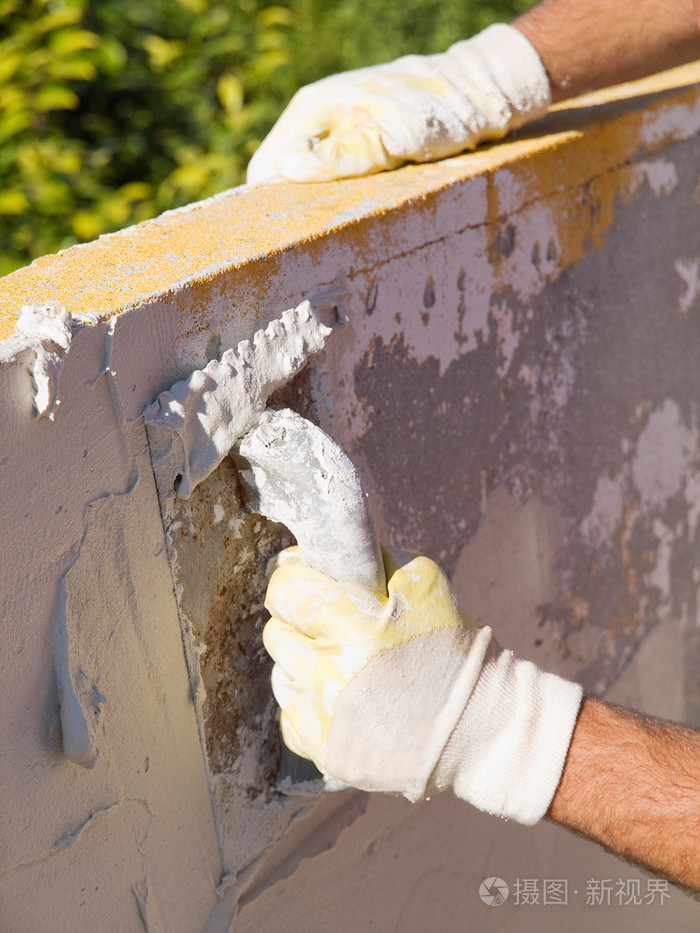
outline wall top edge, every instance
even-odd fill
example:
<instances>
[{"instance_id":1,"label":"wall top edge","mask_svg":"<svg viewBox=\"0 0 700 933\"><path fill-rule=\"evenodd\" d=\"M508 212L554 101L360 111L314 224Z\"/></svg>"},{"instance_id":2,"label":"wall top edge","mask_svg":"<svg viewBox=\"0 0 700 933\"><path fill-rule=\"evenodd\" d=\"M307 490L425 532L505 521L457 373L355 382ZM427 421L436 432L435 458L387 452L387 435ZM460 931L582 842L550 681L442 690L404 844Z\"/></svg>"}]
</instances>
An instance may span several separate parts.
<instances>
[{"instance_id":1,"label":"wall top edge","mask_svg":"<svg viewBox=\"0 0 700 933\"><path fill-rule=\"evenodd\" d=\"M500 171L537 171L537 166L568 147L566 163L589 177L610 166L700 131L694 125L700 99L700 61L646 79L592 93L554 107L548 116L505 141L443 162L411 166L374 176L331 183L298 185L283 183L240 187L89 242L42 258L0 280L0 341L11 335L23 304L54 304L76 314L93 314L104 320L196 282L212 279L235 268L414 204ZM681 107L694 116L686 121L657 120L656 130L648 131L655 117ZM573 183L570 168L565 179L544 171L550 186Z\"/></svg>"}]
</instances>

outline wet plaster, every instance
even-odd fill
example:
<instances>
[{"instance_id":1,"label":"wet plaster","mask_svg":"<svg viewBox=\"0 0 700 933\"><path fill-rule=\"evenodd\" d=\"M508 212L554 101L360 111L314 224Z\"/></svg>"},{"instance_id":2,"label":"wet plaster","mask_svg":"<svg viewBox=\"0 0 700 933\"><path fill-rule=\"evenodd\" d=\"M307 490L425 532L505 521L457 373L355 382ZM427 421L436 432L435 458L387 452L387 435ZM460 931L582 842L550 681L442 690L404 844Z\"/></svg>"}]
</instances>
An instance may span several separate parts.
<instances>
[{"instance_id":1,"label":"wet plaster","mask_svg":"<svg viewBox=\"0 0 700 933\"><path fill-rule=\"evenodd\" d=\"M77 327L61 365L60 400L52 419L36 416L31 354L20 354L0 368L1 405L0 504L6 530L0 543L3 571L0 591L3 754L0 758L0 782L5 809L0 844L0 928L16 930L93 929L128 931L145 929L133 888L148 892L149 916L161 915L165 928L196 924L212 910L220 871L218 848L192 704L184 685L186 673L158 505L143 425L125 423L117 378L103 366L112 340L108 325Z\"/></svg>"}]
</instances>

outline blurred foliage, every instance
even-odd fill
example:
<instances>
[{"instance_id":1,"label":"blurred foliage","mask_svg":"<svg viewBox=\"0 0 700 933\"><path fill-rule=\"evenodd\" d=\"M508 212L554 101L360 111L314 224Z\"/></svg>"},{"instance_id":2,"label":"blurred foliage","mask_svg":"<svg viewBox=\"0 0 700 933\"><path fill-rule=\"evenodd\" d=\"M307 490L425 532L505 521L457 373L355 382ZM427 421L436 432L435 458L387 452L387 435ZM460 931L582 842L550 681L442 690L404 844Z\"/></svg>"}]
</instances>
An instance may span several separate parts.
<instances>
[{"instance_id":1,"label":"blurred foliage","mask_svg":"<svg viewBox=\"0 0 700 933\"><path fill-rule=\"evenodd\" d=\"M329 73L389 59L405 53L438 51L495 21L508 19L529 5L528 0L495 0L488 7L469 0L377 0L369 6L356 0L135 0L0 0L0 274L4 274L36 257L122 227L242 182L248 159L296 88Z\"/></svg>"},{"instance_id":2,"label":"blurred foliage","mask_svg":"<svg viewBox=\"0 0 700 933\"><path fill-rule=\"evenodd\" d=\"M404 54L427 54L443 51L453 42L470 37L493 23L507 21L531 6L534 0L415 0L375 0L370 4L364 4L359 0L291 0L293 16L294 67L290 70L294 85L288 91L334 72L390 60Z\"/></svg>"}]
</instances>

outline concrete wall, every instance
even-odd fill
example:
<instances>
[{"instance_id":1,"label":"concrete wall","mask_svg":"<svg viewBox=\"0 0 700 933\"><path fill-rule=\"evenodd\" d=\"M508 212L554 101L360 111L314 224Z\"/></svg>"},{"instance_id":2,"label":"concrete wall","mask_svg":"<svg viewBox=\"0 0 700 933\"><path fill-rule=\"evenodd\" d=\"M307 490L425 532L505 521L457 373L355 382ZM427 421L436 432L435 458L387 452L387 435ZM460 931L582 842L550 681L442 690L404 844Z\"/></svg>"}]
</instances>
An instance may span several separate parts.
<instances>
[{"instance_id":1,"label":"concrete wall","mask_svg":"<svg viewBox=\"0 0 700 933\"><path fill-rule=\"evenodd\" d=\"M474 616L493 625L501 643L613 700L700 727L700 365L700 67L694 66L577 101L507 143L437 164L331 185L245 187L33 264L0 282L0 399L0 491L3 515L0 652L2 696L0 928L15 931L353 931L555 930L692 929L700 919L697 903L674 887L659 893L646 875L548 823L529 830L485 817L447 794L420 805L352 792L321 796L277 779L280 751L261 635L265 560L287 539L283 530L245 512L233 465L226 461L185 501L155 487L142 411L160 391L306 297L338 308L343 318L321 358L274 399L302 411L336 437L355 460L371 492L383 539L439 559ZM62 365L54 419L33 412L35 351L12 333L21 305L50 302L73 314L71 349L48 346ZM506 904L491 908L479 898L479 883L494 875L511 886ZM553 902L556 881L567 881L567 904Z\"/></svg>"}]
</instances>

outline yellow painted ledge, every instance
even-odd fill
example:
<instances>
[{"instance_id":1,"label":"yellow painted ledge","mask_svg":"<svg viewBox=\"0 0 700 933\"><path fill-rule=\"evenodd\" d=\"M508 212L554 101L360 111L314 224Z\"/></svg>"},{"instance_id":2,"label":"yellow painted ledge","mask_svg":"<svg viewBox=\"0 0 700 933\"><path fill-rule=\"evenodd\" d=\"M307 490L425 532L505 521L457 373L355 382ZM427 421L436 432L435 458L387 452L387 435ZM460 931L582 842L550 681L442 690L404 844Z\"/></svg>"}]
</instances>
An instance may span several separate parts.
<instances>
[{"instance_id":1,"label":"yellow painted ledge","mask_svg":"<svg viewBox=\"0 0 700 933\"><path fill-rule=\"evenodd\" d=\"M88 243L42 258L0 280L0 340L10 336L22 304L50 302L76 313L91 312L105 318L177 289L187 282L202 282L233 269L362 222L419 201L425 202L455 185L517 165L536 178L539 196L579 183L636 155L668 144L668 138L642 144L642 129L653 114L671 106L694 107L700 97L700 66L699 62L646 79L598 92L553 108L551 114L514 138L444 162L404 168L395 172L334 183L301 185L281 183L252 188L244 186Z\"/></svg>"}]
</instances>

